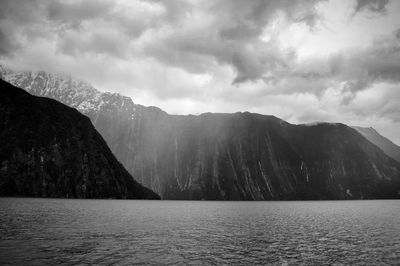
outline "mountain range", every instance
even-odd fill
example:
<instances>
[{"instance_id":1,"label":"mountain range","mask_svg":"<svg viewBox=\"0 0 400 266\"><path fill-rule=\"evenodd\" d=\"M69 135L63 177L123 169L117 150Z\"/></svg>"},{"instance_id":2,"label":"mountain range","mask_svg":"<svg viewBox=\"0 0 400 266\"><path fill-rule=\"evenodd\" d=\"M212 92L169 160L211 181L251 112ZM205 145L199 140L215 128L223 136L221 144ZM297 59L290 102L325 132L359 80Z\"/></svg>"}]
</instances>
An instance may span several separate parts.
<instances>
[{"instance_id":1,"label":"mountain range","mask_svg":"<svg viewBox=\"0 0 400 266\"><path fill-rule=\"evenodd\" d=\"M156 107L147 107L134 103L131 98L114 93L104 93L97 90L88 83L76 80L71 77L40 72L15 72L2 67L0 71L1 78L35 95L51 98L76 109L83 114L88 116L117 158L139 183L152 189L164 199L251 200L316 199L400 198L400 163L389 156L377 143L373 143L353 128L342 124L325 123L296 125L288 123L276 117L250 113L237 113L229 114L207 113L197 116L170 115Z\"/></svg>"},{"instance_id":2,"label":"mountain range","mask_svg":"<svg viewBox=\"0 0 400 266\"><path fill-rule=\"evenodd\" d=\"M49 98L33 96L21 89L15 87L0 79L0 196L68 197L75 198L119 198L142 199L159 199L158 195L136 182L120 163L116 159L101 136L94 128L89 119L76 110Z\"/></svg>"}]
</instances>

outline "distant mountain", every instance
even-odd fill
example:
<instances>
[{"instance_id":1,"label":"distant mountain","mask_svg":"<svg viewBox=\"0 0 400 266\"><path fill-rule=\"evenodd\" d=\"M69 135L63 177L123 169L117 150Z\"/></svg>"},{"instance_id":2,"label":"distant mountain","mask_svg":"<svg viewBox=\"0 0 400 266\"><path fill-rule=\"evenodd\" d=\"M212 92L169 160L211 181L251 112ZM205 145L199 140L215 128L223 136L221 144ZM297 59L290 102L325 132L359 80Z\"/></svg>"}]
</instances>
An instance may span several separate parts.
<instances>
[{"instance_id":1,"label":"distant mountain","mask_svg":"<svg viewBox=\"0 0 400 266\"><path fill-rule=\"evenodd\" d=\"M105 139L116 156L139 182L153 189L165 199L265 200L292 199L348 199L371 198L400 198L400 164L388 156L353 129L342 124L293 125L275 117L249 113L221 114L206 113L199 116L169 115L156 107L146 107L133 103L131 99L118 94L102 93L97 91L89 85L69 78L41 72L37 73L16 73L6 70L2 70L4 78L34 94L53 98L76 108L81 112L89 116L95 126Z\"/></svg>"},{"instance_id":2,"label":"distant mountain","mask_svg":"<svg viewBox=\"0 0 400 266\"><path fill-rule=\"evenodd\" d=\"M89 119L73 109L51 99L33 96L26 92L0 79L0 196L68 197L75 198L114 198L155 199L159 198L157 194L137 183L112 154L106 143L94 128Z\"/></svg>"},{"instance_id":3,"label":"distant mountain","mask_svg":"<svg viewBox=\"0 0 400 266\"><path fill-rule=\"evenodd\" d=\"M379 134L374 128L370 127L371 128L353 126L353 128L357 130L357 131L371 142L376 145L384 151L387 155L396 160L400 163L400 147L395 144L391 141L385 137Z\"/></svg>"}]
</instances>

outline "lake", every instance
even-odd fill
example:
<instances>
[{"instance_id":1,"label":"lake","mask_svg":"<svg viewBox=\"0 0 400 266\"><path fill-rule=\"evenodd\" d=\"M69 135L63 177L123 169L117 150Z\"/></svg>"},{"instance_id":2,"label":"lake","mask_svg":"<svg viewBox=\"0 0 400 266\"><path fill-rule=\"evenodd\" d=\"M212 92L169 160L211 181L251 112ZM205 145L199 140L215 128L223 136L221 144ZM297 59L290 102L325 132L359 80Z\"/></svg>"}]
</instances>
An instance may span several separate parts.
<instances>
[{"instance_id":1,"label":"lake","mask_svg":"<svg viewBox=\"0 0 400 266\"><path fill-rule=\"evenodd\" d=\"M105 200L52 199L22 198L0 198L0 265L76 265L80 264L123 265L141 264L200 265L233 264L246 265L263 264L286 265L324 265L339 264L400 265L400 200L360 201L302 201L280 202L246 202Z\"/></svg>"}]
</instances>

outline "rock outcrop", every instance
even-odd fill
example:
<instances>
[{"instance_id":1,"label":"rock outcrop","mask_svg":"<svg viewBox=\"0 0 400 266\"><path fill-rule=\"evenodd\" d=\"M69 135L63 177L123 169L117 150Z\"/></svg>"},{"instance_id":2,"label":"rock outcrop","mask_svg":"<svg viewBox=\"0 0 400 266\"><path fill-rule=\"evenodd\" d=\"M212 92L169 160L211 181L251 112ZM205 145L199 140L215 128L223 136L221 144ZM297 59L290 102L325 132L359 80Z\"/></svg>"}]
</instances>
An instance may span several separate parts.
<instances>
[{"instance_id":1,"label":"rock outcrop","mask_svg":"<svg viewBox=\"0 0 400 266\"><path fill-rule=\"evenodd\" d=\"M33 96L26 92L0 79L0 196L64 197L79 198L120 198L143 199L155 199L160 198L157 194L137 183L113 155L106 143L93 126L88 118L76 110L51 99Z\"/></svg>"}]
</instances>

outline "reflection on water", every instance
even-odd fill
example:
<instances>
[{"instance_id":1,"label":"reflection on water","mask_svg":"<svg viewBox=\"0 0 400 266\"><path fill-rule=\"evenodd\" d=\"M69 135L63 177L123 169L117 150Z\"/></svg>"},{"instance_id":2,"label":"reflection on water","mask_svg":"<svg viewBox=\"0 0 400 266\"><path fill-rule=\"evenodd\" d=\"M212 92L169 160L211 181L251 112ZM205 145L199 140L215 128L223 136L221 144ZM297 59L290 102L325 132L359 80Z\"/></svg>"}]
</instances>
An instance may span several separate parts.
<instances>
[{"instance_id":1,"label":"reflection on water","mask_svg":"<svg viewBox=\"0 0 400 266\"><path fill-rule=\"evenodd\" d=\"M321 201L299 202L219 202L197 201L140 201L9 198L0 198L0 264L37 265L49 265L102 264L106 265L159 264L259 264L295 265L299 264L358 264L363 265L400 264L400 201Z\"/></svg>"}]
</instances>

